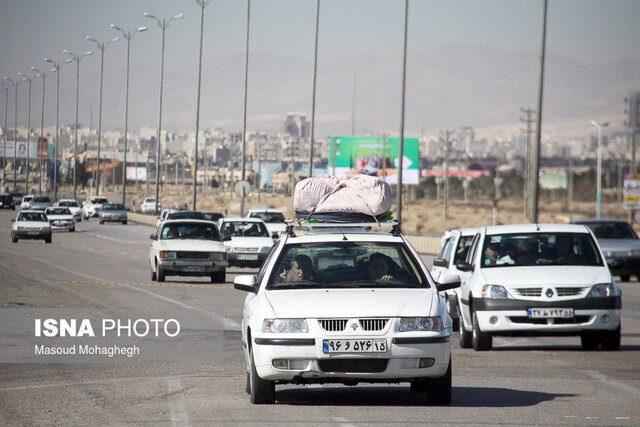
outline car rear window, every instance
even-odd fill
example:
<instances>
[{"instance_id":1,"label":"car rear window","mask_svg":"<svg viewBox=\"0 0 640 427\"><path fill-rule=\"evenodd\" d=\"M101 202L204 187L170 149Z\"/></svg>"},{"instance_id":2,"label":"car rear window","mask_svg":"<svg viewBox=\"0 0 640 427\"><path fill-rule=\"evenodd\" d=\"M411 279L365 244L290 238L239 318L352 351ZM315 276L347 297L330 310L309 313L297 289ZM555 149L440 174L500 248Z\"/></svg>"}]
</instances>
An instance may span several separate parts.
<instances>
[{"instance_id":1,"label":"car rear window","mask_svg":"<svg viewBox=\"0 0 640 427\"><path fill-rule=\"evenodd\" d=\"M261 219L266 223L285 223L285 218L283 214L279 212L254 212L250 214L250 218L257 218Z\"/></svg>"},{"instance_id":2,"label":"car rear window","mask_svg":"<svg viewBox=\"0 0 640 427\"><path fill-rule=\"evenodd\" d=\"M48 222L48 220L45 214L40 212L22 212L18 217L17 221L29 221L44 222Z\"/></svg>"},{"instance_id":3,"label":"car rear window","mask_svg":"<svg viewBox=\"0 0 640 427\"><path fill-rule=\"evenodd\" d=\"M620 222L615 222L584 222L583 225L587 225L598 239L636 239L638 238L635 232L628 223Z\"/></svg>"}]
</instances>

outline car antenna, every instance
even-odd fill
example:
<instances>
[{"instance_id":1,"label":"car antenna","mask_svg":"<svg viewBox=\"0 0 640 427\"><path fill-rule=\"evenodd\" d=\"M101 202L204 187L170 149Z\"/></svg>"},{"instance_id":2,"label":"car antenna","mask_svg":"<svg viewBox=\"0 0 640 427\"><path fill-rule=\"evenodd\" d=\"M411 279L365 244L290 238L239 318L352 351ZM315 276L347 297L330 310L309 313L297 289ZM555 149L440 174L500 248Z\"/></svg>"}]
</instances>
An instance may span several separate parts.
<instances>
[{"instance_id":1,"label":"car antenna","mask_svg":"<svg viewBox=\"0 0 640 427\"><path fill-rule=\"evenodd\" d=\"M341 227L338 227L338 229L343 235L343 239L341 240L345 241L348 240L346 236Z\"/></svg>"}]
</instances>

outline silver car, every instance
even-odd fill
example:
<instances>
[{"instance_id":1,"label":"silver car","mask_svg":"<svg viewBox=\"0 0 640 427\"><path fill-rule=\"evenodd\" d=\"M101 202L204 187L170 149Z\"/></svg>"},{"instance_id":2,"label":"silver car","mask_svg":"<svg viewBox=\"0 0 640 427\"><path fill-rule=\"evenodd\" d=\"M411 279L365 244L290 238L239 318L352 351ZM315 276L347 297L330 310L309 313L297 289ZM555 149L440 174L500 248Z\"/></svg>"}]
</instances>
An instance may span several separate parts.
<instances>
[{"instance_id":1,"label":"silver car","mask_svg":"<svg viewBox=\"0 0 640 427\"><path fill-rule=\"evenodd\" d=\"M29 205L29 209L32 210L44 210L49 207L53 206L53 204L51 200L48 196L37 195L35 196L34 196Z\"/></svg>"},{"instance_id":2,"label":"silver car","mask_svg":"<svg viewBox=\"0 0 640 427\"><path fill-rule=\"evenodd\" d=\"M127 211L124 205L120 203L105 203L99 213L99 223L103 224L106 222L121 222L123 225L127 223L128 218Z\"/></svg>"}]
</instances>

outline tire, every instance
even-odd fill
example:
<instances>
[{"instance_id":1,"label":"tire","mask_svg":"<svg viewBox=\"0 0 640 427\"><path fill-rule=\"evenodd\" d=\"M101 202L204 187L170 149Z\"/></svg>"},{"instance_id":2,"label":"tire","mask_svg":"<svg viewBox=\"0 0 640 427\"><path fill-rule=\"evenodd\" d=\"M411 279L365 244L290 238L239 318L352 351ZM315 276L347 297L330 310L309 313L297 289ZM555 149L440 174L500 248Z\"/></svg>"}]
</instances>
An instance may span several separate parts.
<instances>
[{"instance_id":1,"label":"tire","mask_svg":"<svg viewBox=\"0 0 640 427\"><path fill-rule=\"evenodd\" d=\"M435 378L427 380L427 387L426 391L428 404L433 405L448 405L451 403L452 387L452 364L450 358L447 370L444 376L440 378Z\"/></svg>"},{"instance_id":2,"label":"tire","mask_svg":"<svg viewBox=\"0 0 640 427\"><path fill-rule=\"evenodd\" d=\"M466 348L464 349L471 348L472 346L472 333L466 330L463 323L463 319L461 317L459 320L459 344L461 348Z\"/></svg>"},{"instance_id":3,"label":"tire","mask_svg":"<svg viewBox=\"0 0 640 427\"><path fill-rule=\"evenodd\" d=\"M156 272L152 271L151 272L151 281L156 281L157 277Z\"/></svg>"},{"instance_id":4,"label":"tire","mask_svg":"<svg viewBox=\"0 0 640 427\"><path fill-rule=\"evenodd\" d=\"M46 244L51 244L52 242L52 236L50 235L46 238L44 239L46 240L44 240Z\"/></svg>"},{"instance_id":5,"label":"tire","mask_svg":"<svg viewBox=\"0 0 640 427\"><path fill-rule=\"evenodd\" d=\"M600 341L602 350L611 351L616 351L620 349L621 339L621 326L620 324L616 330L612 331L603 332L600 337Z\"/></svg>"},{"instance_id":6,"label":"tire","mask_svg":"<svg viewBox=\"0 0 640 427\"><path fill-rule=\"evenodd\" d=\"M16 243L18 242L18 238L17 238L12 235L11 238L12 243Z\"/></svg>"},{"instance_id":7,"label":"tire","mask_svg":"<svg viewBox=\"0 0 640 427\"><path fill-rule=\"evenodd\" d=\"M629 275L622 275L620 276L621 282L626 282L630 281L631 276Z\"/></svg>"},{"instance_id":8,"label":"tire","mask_svg":"<svg viewBox=\"0 0 640 427\"><path fill-rule=\"evenodd\" d=\"M477 314L474 309L472 312L473 316L473 320L472 321L473 325L472 336L472 346L475 351L486 351L492 349L492 337L490 334L482 332L479 327L477 318Z\"/></svg>"},{"instance_id":9,"label":"tire","mask_svg":"<svg viewBox=\"0 0 640 427\"><path fill-rule=\"evenodd\" d=\"M157 281L160 282L165 282L166 276L165 271L159 267L157 269Z\"/></svg>"},{"instance_id":10,"label":"tire","mask_svg":"<svg viewBox=\"0 0 640 427\"><path fill-rule=\"evenodd\" d=\"M105 223L101 220L99 220L99 224L101 224L101 225Z\"/></svg>"},{"instance_id":11,"label":"tire","mask_svg":"<svg viewBox=\"0 0 640 427\"><path fill-rule=\"evenodd\" d=\"M211 273L211 283L225 283L226 279L226 269L223 270L218 272Z\"/></svg>"},{"instance_id":12,"label":"tire","mask_svg":"<svg viewBox=\"0 0 640 427\"><path fill-rule=\"evenodd\" d=\"M591 333L584 333L580 335L581 341L581 345L583 350L588 351L593 351L598 349L599 345L599 340L597 336L595 334Z\"/></svg>"},{"instance_id":13,"label":"tire","mask_svg":"<svg viewBox=\"0 0 640 427\"><path fill-rule=\"evenodd\" d=\"M428 382L425 378L421 378L419 379L411 380L410 387L411 392L416 393L426 393L427 391L428 386Z\"/></svg>"},{"instance_id":14,"label":"tire","mask_svg":"<svg viewBox=\"0 0 640 427\"><path fill-rule=\"evenodd\" d=\"M246 374L246 382L245 389L246 393L250 395L251 393L251 385L250 374L248 371Z\"/></svg>"},{"instance_id":15,"label":"tire","mask_svg":"<svg viewBox=\"0 0 640 427\"><path fill-rule=\"evenodd\" d=\"M264 380L258 376L253 355L253 350L251 347L250 354L251 363L250 384L250 401L254 404L273 404L275 401L275 381Z\"/></svg>"},{"instance_id":16,"label":"tire","mask_svg":"<svg viewBox=\"0 0 640 427\"><path fill-rule=\"evenodd\" d=\"M74 227L70 229L69 228L69 232L75 232L75 227Z\"/></svg>"},{"instance_id":17,"label":"tire","mask_svg":"<svg viewBox=\"0 0 640 427\"><path fill-rule=\"evenodd\" d=\"M456 329L460 326L458 326L459 322L459 314L457 304L455 304L454 300L449 300L448 296L447 299L447 305L448 311L452 320L452 329Z\"/></svg>"},{"instance_id":18,"label":"tire","mask_svg":"<svg viewBox=\"0 0 640 427\"><path fill-rule=\"evenodd\" d=\"M127 225L127 221L123 221L122 224L123 225Z\"/></svg>"}]
</instances>

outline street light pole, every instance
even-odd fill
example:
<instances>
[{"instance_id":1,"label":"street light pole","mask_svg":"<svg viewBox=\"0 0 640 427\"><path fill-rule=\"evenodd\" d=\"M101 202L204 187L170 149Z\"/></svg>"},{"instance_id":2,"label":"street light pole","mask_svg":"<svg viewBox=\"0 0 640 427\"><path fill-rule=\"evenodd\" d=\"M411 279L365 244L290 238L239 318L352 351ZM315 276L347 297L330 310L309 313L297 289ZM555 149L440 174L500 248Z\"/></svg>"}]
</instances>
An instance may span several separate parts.
<instances>
[{"instance_id":1,"label":"street light pole","mask_svg":"<svg viewBox=\"0 0 640 427\"><path fill-rule=\"evenodd\" d=\"M596 210L596 218L601 220L601 198L602 184L601 180L602 162L602 128L608 126L608 122L601 124L593 120L589 123L593 126L597 128L598 135L597 152L597 166L596 170L597 178Z\"/></svg>"},{"instance_id":2,"label":"street light pole","mask_svg":"<svg viewBox=\"0 0 640 427\"><path fill-rule=\"evenodd\" d=\"M165 39L165 32L172 21L182 19L185 15L181 13L168 20L164 19L161 20L155 16L145 12L143 15L148 18L155 20L157 25L162 31L161 63L160 90L159 119L157 143L156 166L156 172L155 211L158 212L159 194L160 170L161 137L162 115L163 84L164 70Z\"/></svg>"},{"instance_id":3,"label":"street light pole","mask_svg":"<svg viewBox=\"0 0 640 427\"><path fill-rule=\"evenodd\" d=\"M241 180L245 181L246 151L246 133L247 111L248 80L249 49L250 33L250 22L251 0L247 0L247 14L246 33L245 56L244 79L244 91L243 114L242 148L241 171ZM245 196L243 188L240 203L240 215L244 217L244 198ZM232 167L231 176L231 183L233 183L233 169ZM231 165L233 165L233 160L231 160ZM292 170L293 168L293 162L292 164Z\"/></svg>"},{"instance_id":4,"label":"street light pole","mask_svg":"<svg viewBox=\"0 0 640 427\"><path fill-rule=\"evenodd\" d=\"M113 24L110 27L120 32L127 41L127 57L126 80L125 107L125 118L124 141L123 166L122 177L123 181L122 200L123 206L126 202L126 166L127 156L128 134L128 116L129 94L130 59L130 53L131 41L135 33L147 31L147 26L141 26L132 32L128 32ZM136 165L136 178L137 180L137 163Z\"/></svg>"},{"instance_id":5,"label":"street light pole","mask_svg":"<svg viewBox=\"0 0 640 427\"><path fill-rule=\"evenodd\" d=\"M36 72L38 76L42 77L42 100L41 123L41 142L44 143L44 123L45 101L46 73L34 67L30 67L31 70ZM37 147L38 167L39 171L38 192L40 195L42 192L42 158L40 150L40 145L38 142ZM47 148L48 151L48 145Z\"/></svg>"},{"instance_id":6,"label":"street light pole","mask_svg":"<svg viewBox=\"0 0 640 427\"><path fill-rule=\"evenodd\" d=\"M31 116L31 96L32 82L33 76L28 76L23 73L18 73L19 76L23 77L23 81L28 81L28 114L27 137L27 146L26 169L25 194L29 194L29 179L30 157L30 152Z\"/></svg>"},{"instance_id":7,"label":"street light pole","mask_svg":"<svg viewBox=\"0 0 640 427\"><path fill-rule=\"evenodd\" d=\"M199 126L200 120L200 109L201 87L202 63L203 38L204 18L204 13L205 7L211 2L208 0L196 0L196 4L201 7L200 43L199 48L198 85L197 94L197 104L195 138L194 162L193 183L193 210L196 211L197 195L197 181L198 159ZM206 177L203 181L203 189L206 184ZM206 156L206 149L205 151L205 158Z\"/></svg>"},{"instance_id":8,"label":"street light pole","mask_svg":"<svg viewBox=\"0 0 640 427\"><path fill-rule=\"evenodd\" d=\"M405 115L405 102L406 80L406 67L407 47L408 25L408 15L409 1L405 0L404 27L403 57L402 70L401 107L401 119L399 140L398 155L399 162L398 169L397 200L397 215L398 229L401 230L402 220L402 183L404 163L403 159Z\"/></svg>"},{"instance_id":9,"label":"street light pole","mask_svg":"<svg viewBox=\"0 0 640 427\"><path fill-rule=\"evenodd\" d=\"M56 136L54 148L53 171L54 185L54 201L57 200L58 184L57 162L58 160L59 132L59 104L60 96L59 98L60 78L60 70L63 64L56 63L49 58L45 58L45 61L55 65L51 72L56 72L57 85L56 94Z\"/></svg>"},{"instance_id":10,"label":"street light pole","mask_svg":"<svg viewBox=\"0 0 640 427\"><path fill-rule=\"evenodd\" d=\"M86 39L95 43L97 47L101 51L100 74L99 101L99 112L98 135L98 144L96 174L96 195L99 195L100 183L100 165L101 143L101 134L102 112L103 77L104 65L104 51L111 43L115 43L120 39L117 37L106 42L101 42L90 36L87 36Z\"/></svg>"},{"instance_id":11,"label":"street light pole","mask_svg":"<svg viewBox=\"0 0 640 427\"><path fill-rule=\"evenodd\" d=\"M14 86L15 92L14 129L14 150L13 173L13 191L16 192L17 190L17 178L16 174L17 170L16 166L17 164L17 113L18 104L17 100L18 96L18 86L20 82L17 82L5 76L4 79Z\"/></svg>"},{"instance_id":12,"label":"street light pole","mask_svg":"<svg viewBox=\"0 0 640 427\"><path fill-rule=\"evenodd\" d=\"M8 95L9 87L3 84L2 83L2 87L5 91L5 115L3 131L3 164L2 175L3 185L5 185L6 175L5 177L6 171L5 172L6 164L6 153L7 131Z\"/></svg>"},{"instance_id":13,"label":"street light pole","mask_svg":"<svg viewBox=\"0 0 640 427\"><path fill-rule=\"evenodd\" d=\"M313 165L314 145L315 123L316 90L317 65L318 47L319 16L320 6L320 0L316 0L316 11L315 34L314 57L313 83L312 98L311 124L310 137L309 162L309 179L313 174Z\"/></svg>"},{"instance_id":14,"label":"street light pole","mask_svg":"<svg viewBox=\"0 0 640 427\"><path fill-rule=\"evenodd\" d=\"M73 177L73 198L76 199L77 193L77 160L78 152L77 154L78 142L78 125L79 103L79 78L80 62L84 56L92 55L94 51L88 51L84 53L78 55L73 53L68 50L63 50L63 53L71 56L71 61L76 62L76 106L75 113L74 148Z\"/></svg>"}]
</instances>

